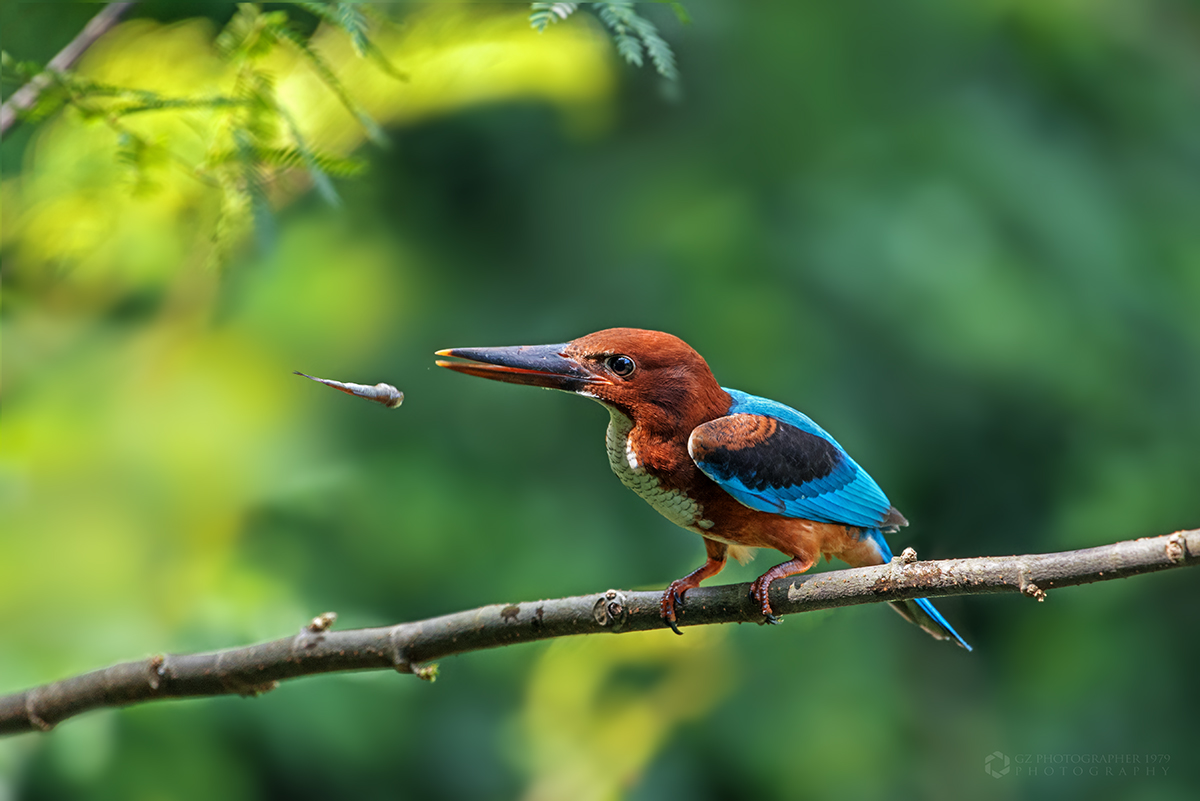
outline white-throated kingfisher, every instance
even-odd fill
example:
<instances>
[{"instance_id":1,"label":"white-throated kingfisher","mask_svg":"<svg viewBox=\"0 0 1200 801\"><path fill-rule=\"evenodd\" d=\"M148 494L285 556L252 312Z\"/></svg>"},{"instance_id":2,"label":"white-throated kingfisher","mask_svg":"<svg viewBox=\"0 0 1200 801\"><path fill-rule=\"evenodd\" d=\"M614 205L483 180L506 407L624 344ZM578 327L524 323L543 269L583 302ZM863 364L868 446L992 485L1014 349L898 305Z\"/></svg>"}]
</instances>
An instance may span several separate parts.
<instances>
[{"instance_id":1,"label":"white-throated kingfisher","mask_svg":"<svg viewBox=\"0 0 1200 801\"><path fill-rule=\"evenodd\" d=\"M438 361L437 365L470 375L570 392L597 400L611 413L606 440L609 463L620 480L671 521L703 537L707 553L705 565L670 584L660 601L663 618L678 634L677 611L687 591L722 569L729 555L744 561L755 548L774 548L791 558L760 576L752 585L752 593L768 622L777 622L767 596L772 581L807 571L821 555L838 557L852 566L878 565L893 559L884 535L908 523L875 482L828 433L801 412L774 401L719 386L704 358L679 338L657 331L619 328L600 331L564 344L450 349L436 354L462 361ZM970 648L926 598L891 603L906 618L934 636Z\"/></svg>"}]
</instances>

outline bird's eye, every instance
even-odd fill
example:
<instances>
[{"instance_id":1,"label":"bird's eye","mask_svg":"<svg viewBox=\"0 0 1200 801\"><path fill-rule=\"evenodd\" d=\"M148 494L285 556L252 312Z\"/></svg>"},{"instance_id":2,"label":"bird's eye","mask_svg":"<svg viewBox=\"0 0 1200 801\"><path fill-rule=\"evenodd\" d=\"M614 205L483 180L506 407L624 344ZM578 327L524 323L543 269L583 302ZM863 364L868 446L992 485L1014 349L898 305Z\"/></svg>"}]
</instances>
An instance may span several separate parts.
<instances>
[{"instance_id":1,"label":"bird's eye","mask_svg":"<svg viewBox=\"0 0 1200 801\"><path fill-rule=\"evenodd\" d=\"M630 357L623 355L614 355L607 358L605 362L606 366L616 375L620 377L627 377L633 373L636 366L634 362Z\"/></svg>"}]
</instances>

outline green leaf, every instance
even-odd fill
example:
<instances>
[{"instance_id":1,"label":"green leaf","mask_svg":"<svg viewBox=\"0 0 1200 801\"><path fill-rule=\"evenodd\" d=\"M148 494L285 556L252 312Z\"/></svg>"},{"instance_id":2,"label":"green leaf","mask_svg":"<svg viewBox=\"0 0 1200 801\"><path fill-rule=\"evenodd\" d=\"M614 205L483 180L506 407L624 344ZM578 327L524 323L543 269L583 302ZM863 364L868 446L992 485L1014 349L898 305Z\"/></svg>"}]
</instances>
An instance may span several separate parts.
<instances>
[{"instance_id":1,"label":"green leaf","mask_svg":"<svg viewBox=\"0 0 1200 801\"><path fill-rule=\"evenodd\" d=\"M267 55L276 43L276 34L279 28L287 23L287 15L281 11L264 15L256 4L248 3L240 3L238 10L216 39L217 50L235 62L256 60Z\"/></svg>"},{"instance_id":2,"label":"green leaf","mask_svg":"<svg viewBox=\"0 0 1200 801\"><path fill-rule=\"evenodd\" d=\"M6 51L0 51L0 75L6 82L15 83L24 83L44 71L44 67L39 63L32 61L19 61L15 59Z\"/></svg>"},{"instance_id":3,"label":"green leaf","mask_svg":"<svg viewBox=\"0 0 1200 801\"><path fill-rule=\"evenodd\" d=\"M262 172L256 160L252 134L244 129L234 132L234 139L242 169L245 196L249 199L250 209L253 221L256 243L261 250L268 250L273 246L277 234L275 220L266 195Z\"/></svg>"},{"instance_id":4,"label":"green leaf","mask_svg":"<svg viewBox=\"0 0 1200 801\"><path fill-rule=\"evenodd\" d=\"M549 24L565 19L577 10L579 3L557 3L535 2L531 4L530 25L541 34Z\"/></svg>"},{"instance_id":5,"label":"green leaf","mask_svg":"<svg viewBox=\"0 0 1200 801\"><path fill-rule=\"evenodd\" d=\"M307 166L310 161L326 174L336 177L351 177L359 175L366 171L367 163L364 159L349 158L310 149L305 153L298 148L273 148L259 151L257 155L263 163L283 169L295 168L302 164Z\"/></svg>"},{"instance_id":6,"label":"green leaf","mask_svg":"<svg viewBox=\"0 0 1200 801\"><path fill-rule=\"evenodd\" d=\"M329 177L324 171L314 153L307 143L294 119L288 110L281 105L276 105L276 110L286 123L294 143L296 151L307 170L318 192L326 202L332 206L336 207L341 205L341 200Z\"/></svg>"},{"instance_id":7,"label":"green leaf","mask_svg":"<svg viewBox=\"0 0 1200 801\"><path fill-rule=\"evenodd\" d=\"M387 146L388 138L381 128L351 96L325 61L309 44L301 35L287 27L279 27L276 32L280 39L290 44L301 53L328 88L333 91L343 105L355 118L364 129L371 140L378 145Z\"/></svg>"},{"instance_id":8,"label":"green leaf","mask_svg":"<svg viewBox=\"0 0 1200 801\"><path fill-rule=\"evenodd\" d=\"M247 101L229 97L218 96L207 98L158 98L149 102L136 103L111 109L109 113L117 117L152 111L199 109L213 109L240 106L245 106Z\"/></svg>"},{"instance_id":9,"label":"green leaf","mask_svg":"<svg viewBox=\"0 0 1200 801\"><path fill-rule=\"evenodd\" d=\"M368 18L359 5L354 3L340 3L334 4L311 2L303 2L298 5L348 34L357 54L361 57L368 57L389 76L405 82L409 81L409 75L393 65L386 55L367 35Z\"/></svg>"},{"instance_id":10,"label":"green leaf","mask_svg":"<svg viewBox=\"0 0 1200 801\"><path fill-rule=\"evenodd\" d=\"M626 62L638 67L642 67L643 61L642 44L633 36L630 28L626 23L624 18L630 10L616 3L596 3L596 9L600 18L610 30L613 36L618 52Z\"/></svg>"},{"instance_id":11,"label":"green leaf","mask_svg":"<svg viewBox=\"0 0 1200 801\"><path fill-rule=\"evenodd\" d=\"M347 3L299 2L297 5L347 33L349 36L357 54L361 57L366 56L371 44L367 36L367 19L357 4Z\"/></svg>"},{"instance_id":12,"label":"green leaf","mask_svg":"<svg viewBox=\"0 0 1200 801\"><path fill-rule=\"evenodd\" d=\"M612 33L619 54L629 63L639 67L643 65L643 49L661 75L670 80L678 80L678 73L673 52L668 44L659 34L655 25L650 21L636 13L631 2L605 2L595 4L596 13Z\"/></svg>"}]
</instances>

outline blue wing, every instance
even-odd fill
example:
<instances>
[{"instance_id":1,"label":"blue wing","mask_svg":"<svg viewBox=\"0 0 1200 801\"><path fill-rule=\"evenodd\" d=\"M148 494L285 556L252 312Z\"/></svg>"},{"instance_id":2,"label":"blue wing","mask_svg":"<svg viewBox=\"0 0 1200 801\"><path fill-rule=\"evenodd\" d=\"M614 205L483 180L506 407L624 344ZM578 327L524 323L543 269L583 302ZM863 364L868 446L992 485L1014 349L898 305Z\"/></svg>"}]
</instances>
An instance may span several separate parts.
<instances>
[{"instance_id":1,"label":"blue wing","mask_svg":"<svg viewBox=\"0 0 1200 801\"><path fill-rule=\"evenodd\" d=\"M907 523L870 476L849 457L836 440L805 415L785 405L734 390L725 390L734 400L726 416L697 427L689 437L689 453L700 469L742 504L757 510L820 522L848 525L865 529L860 534L874 542L884 563L892 560L892 553L882 533ZM927 599L918 598L891 603L904 617L939 639L951 639L968 650L972 649Z\"/></svg>"},{"instance_id":2,"label":"blue wing","mask_svg":"<svg viewBox=\"0 0 1200 801\"><path fill-rule=\"evenodd\" d=\"M725 389L733 399L728 415L695 428L689 440L689 452L699 468L741 503L754 509L796 518L868 528L892 528L905 522L873 479L847 455L838 443L807 416L785 405L734 390Z\"/></svg>"}]
</instances>

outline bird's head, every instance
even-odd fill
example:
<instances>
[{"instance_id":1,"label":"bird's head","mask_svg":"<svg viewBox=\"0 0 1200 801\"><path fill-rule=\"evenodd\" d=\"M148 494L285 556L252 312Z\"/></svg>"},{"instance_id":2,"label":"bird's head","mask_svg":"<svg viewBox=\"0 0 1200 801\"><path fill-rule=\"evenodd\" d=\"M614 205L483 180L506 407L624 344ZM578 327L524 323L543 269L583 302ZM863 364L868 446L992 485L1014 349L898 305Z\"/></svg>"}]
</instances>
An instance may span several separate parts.
<instances>
[{"instance_id":1,"label":"bird's head","mask_svg":"<svg viewBox=\"0 0 1200 801\"><path fill-rule=\"evenodd\" d=\"M617 327L593 333L567 343L549 345L445 349L436 354L458 361L439 360L436 364L469 375L565 391L589 397L619 411L642 425L670 427L684 423L695 425L726 413L731 400L718 384L704 359L681 339L662 332Z\"/></svg>"}]
</instances>

